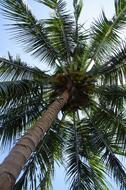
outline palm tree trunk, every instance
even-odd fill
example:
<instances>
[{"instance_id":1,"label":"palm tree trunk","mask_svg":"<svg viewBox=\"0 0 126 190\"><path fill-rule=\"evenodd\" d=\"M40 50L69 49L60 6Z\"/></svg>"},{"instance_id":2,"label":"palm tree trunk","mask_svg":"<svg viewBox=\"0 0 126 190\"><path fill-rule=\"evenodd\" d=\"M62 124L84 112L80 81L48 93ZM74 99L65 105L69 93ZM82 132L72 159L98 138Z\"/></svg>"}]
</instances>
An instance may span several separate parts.
<instances>
[{"instance_id":1,"label":"palm tree trunk","mask_svg":"<svg viewBox=\"0 0 126 190\"><path fill-rule=\"evenodd\" d=\"M27 132L16 144L0 166L0 190L12 190L14 186L15 182L21 171L26 161L30 156L33 151L34 151L36 147L42 139L56 117L58 113L67 101L68 101L69 95L68 91L66 89L62 95L51 104L47 110L43 115L32 128L30 128Z\"/></svg>"}]
</instances>

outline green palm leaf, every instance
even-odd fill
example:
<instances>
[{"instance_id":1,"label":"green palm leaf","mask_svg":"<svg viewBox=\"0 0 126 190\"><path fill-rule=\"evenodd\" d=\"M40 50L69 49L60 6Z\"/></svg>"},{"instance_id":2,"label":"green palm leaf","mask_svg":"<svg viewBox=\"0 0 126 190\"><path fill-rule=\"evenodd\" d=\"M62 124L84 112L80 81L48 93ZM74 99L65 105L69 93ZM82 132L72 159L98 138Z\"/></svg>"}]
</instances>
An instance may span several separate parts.
<instances>
[{"instance_id":1,"label":"green palm leaf","mask_svg":"<svg viewBox=\"0 0 126 190\"><path fill-rule=\"evenodd\" d=\"M9 142L9 141L12 142L16 140L18 138L22 136L22 132L23 134L26 130L28 128L35 122L45 108L45 104L44 106L41 99L41 97L37 96L39 97L26 97L28 98L24 100L24 97L22 97L19 101L11 102L10 101L10 105L6 106L7 107L2 110L1 109L0 122L0 126L1 124L0 130L1 142L3 145L4 148Z\"/></svg>"},{"instance_id":2,"label":"green palm leaf","mask_svg":"<svg viewBox=\"0 0 126 190\"><path fill-rule=\"evenodd\" d=\"M55 3L54 12L54 16L53 14L52 18L51 18L46 21L47 25L46 30L48 32L48 36L53 45L59 52L61 59L59 59L65 62L69 65L71 60L70 61L71 51L72 47L73 49L74 43L73 38L72 40L73 32L74 22L73 22L71 14L67 11L66 10L66 3L62 0L60 0Z\"/></svg>"},{"instance_id":3,"label":"green palm leaf","mask_svg":"<svg viewBox=\"0 0 126 190\"><path fill-rule=\"evenodd\" d=\"M19 80L23 79L30 80L38 80L47 79L45 78L49 76L36 67L34 68L27 66L27 64L21 61L21 60L18 56L15 60L9 53L9 59L1 58L0 59L0 76L1 80Z\"/></svg>"},{"instance_id":4,"label":"green palm leaf","mask_svg":"<svg viewBox=\"0 0 126 190\"><path fill-rule=\"evenodd\" d=\"M91 189L89 190L98 189L108 189L103 178L104 174L104 168L103 163L101 163L100 159L93 151L93 146L91 150L90 148L91 148L90 142L91 143L90 139L89 128L85 125L84 127L82 123L82 122L77 125L77 121L75 126L69 123L70 127L70 128L67 129L67 137L66 142L67 144L65 149L67 154L67 166L66 164L67 170L67 174L71 183L70 184L70 189L75 189L73 190L82 189Z\"/></svg>"},{"instance_id":5,"label":"green palm leaf","mask_svg":"<svg viewBox=\"0 0 126 190\"><path fill-rule=\"evenodd\" d=\"M32 14L30 10L23 2L24 1L9 0L5 0L7 1L2 0L0 3L0 4L3 8L2 9L4 16L8 18L8 19L12 21L11 28L9 29L13 30L13 34L14 38L18 39L18 43L19 42L25 45L25 50L26 48L27 52L33 52L31 53L37 57L40 57L41 60L45 60L50 64L54 64L58 56L57 53L51 44L47 36L45 31L44 24L41 23L43 22L39 22Z\"/></svg>"},{"instance_id":6,"label":"green palm leaf","mask_svg":"<svg viewBox=\"0 0 126 190\"><path fill-rule=\"evenodd\" d=\"M113 50L115 49L117 44L119 43L120 39L118 32L119 31L125 26L126 20L126 7L125 0L118 0L120 1L115 1L116 8L116 12L112 19L113 20L108 20L103 11L102 14L101 18L97 21L96 20L92 26L92 30L91 49L90 49L92 52L91 60L94 60L100 64L100 62L105 56L110 54L110 52L114 52Z\"/></svg>"},{"instance_id":7,"label":"green palm leaf","mask_svg":"<svg viewBox=\"0 0 126 190\"><path fill-rule=\"evenodd\" d=\"M116 180L117 184L120 184L121 189L125 189L126 187L126 175L124 166L121 163L117 158L114 151L115 149L118 156L120 152L121 151L117 151L117 150L121 149L121 143L117 142L114 135L113 130L111 127L110 123L112 123L112 120L109 119L107 123L107 117L105 120L105 115L103 116L101 112L100 111L100 115L98 111L97 115L98 114L97 116L93 114L89 121L87 120L88 125L90 129L89 132L91 136L91 139L94 151L95 151L95 155L97 152L102 158L107 168L108 172L110 172L114 179ZM122 154L125 155L125 153ZM100 116L101 113L101 118ZM102 118L104 117L104 119ZM85 123L85 120L84 121ZM114 147L116 148L113 148Z\"/></svg>"},{"instance_id":8,"label":"green palm leaf","mask_svg":"<svg viewBox=\"0 0 126 190\"><path fill-rule=\"evenodd\" d=\"M46 106L47 104L43 98L43 95L44 91L47 91L49 84L47 87L47 81L48 75L43 73L43 72L36 68L31 68L29 67L19 59L13 59L9 54L9 60L2 58L1 59L1 65L0 70L1 74L0 91L0 109L1 107L0 116L0 126L1 124L0 130L1 142L4 146L2 147L4 147L8 144L9 140L11 143L21 136L26 130L40 115L45 108L45 104Z\"/></svg>"},{"instance_id":9,"label":"green palm leaf","mask_svg":"<svg viewBox=\"0 0 126 190\"><path fill-rule=\"evenodd\" d=\"M114 84L117 85L121 83L123 85L125 83L126 67L126 48L125 43L124 43L120 45L122 46L118 46L112 56L106 57L106 59L107 59L102 66L95 66L91 69L90 73L96 74L96 75L100 76L100 79L103 84L107 84L110 85Z\"/></svg>"},{"instance_id":10,"label":"green palm leaf","mask_svg":"<svg viewBox=\"0 0 126 190\"><path fill-rule=\"evenodd\" d=\"M36 0L36 1L45 5L52 9L56 9L55 8L57 4L57 0Z\"/></svg>"},{"instance_id":11,"label":"green palm leaf","mask_svg":"<svg viewBox=\"0 0 126 190\"><path fill-rule=\"evenodd\" d=\"M22 97L23 96L25 97L29 92L29 95L31 91L31 94L34 90L34 93L37 89L39 92L39 89L42 90L42 86L41 84L31 80L30 81L28 80L19 80L15 81L6 81L0 82L0 92L1 102L0 106L1 105L4 103L2 102L6 103L8 102L9 105L9 102L8 101L14 100L16 98Z\"/></svg>"},{"instance_id":12,"label":"green palm leaf","mask_svg":"<svg viewBox=\"0 0 126 190\"><path fill-rule=\"evenodd\" d=\"M102 85L104 86L98 86L95 90L95 92L99 98L99 100L101 103L102 104L106 106L106 107L110 107L112 109L123 111L124 109L124 107L126 99L126 90L125 86L121 87L123 86L119 86L113 85L109 86L105 85L107 86Z\"/></svg>"}]
</instances>

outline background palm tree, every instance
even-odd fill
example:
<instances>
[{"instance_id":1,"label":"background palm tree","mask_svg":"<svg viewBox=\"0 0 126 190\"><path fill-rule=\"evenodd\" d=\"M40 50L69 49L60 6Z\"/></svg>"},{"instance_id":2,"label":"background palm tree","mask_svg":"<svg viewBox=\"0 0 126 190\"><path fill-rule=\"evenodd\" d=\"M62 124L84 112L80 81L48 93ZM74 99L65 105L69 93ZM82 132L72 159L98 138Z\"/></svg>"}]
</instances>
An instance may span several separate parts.
<instances>
[{"instance_id":1,"label":"background palm tree","mask_svg":"<svg viewBox=\"0 0 126 190\"><path fill-rule=\"evenodd\" d=\"M1 113L0 120L1 124L0 131L2 145L4 148L9 144L14 143L34 125L38 119L52 102L56 100L58 102L65 89L69 95L69 99L62 109L59 117L56 117L55 121L45 135L44 140L40 141L35 150L25 164L21 174L16 183L14 189L37 189L38 183L41 189L51 189L51 178L54 173L54 162L56 161L65 164L67 176L70 181L70 190L93 189L108 189L105 177L106 173L113 177L122 190L126 189L126 175L123 166L119 160L118 155L125 156L126 132L125 122L126 122L125 106L126 94L125 82L126 62L126 48L125 41L122 41L118 33L125 27L126 21L126 4L125 0L115 0L115 15L109 21L103 11L99 20L93 22L89 30L85 30L83 25L79 24L78 21L82 8L82 1L73 0L74 14L68 12L64 0L38 0L38 2L45 5L54 11L50 18L45 20L37 20L32 14L30 9L24 4L22 0L0 0L1 9L6 17L11 20L11 29L15 38L23 45L27 51L47 62L52 69L52 74L46 73L37 68L33 68L24 63L18 58L14 59L10 54L8 59L0 58L0 75L1 79L0 86L0 99Z\"/></svg>"}]
</instances>

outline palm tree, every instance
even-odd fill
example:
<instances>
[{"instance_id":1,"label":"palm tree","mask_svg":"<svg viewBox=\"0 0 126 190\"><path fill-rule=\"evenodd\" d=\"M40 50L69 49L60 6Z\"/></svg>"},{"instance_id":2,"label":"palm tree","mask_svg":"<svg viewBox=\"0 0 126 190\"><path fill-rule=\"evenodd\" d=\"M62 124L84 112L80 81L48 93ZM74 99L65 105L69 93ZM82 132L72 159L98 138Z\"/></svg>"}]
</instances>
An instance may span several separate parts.
<instances>
[{"instance_id":1,"label":"palm tree","mask_svg":"<svg viewBox=\"0 0 126 190\"><path fill-rule=\"evenodd\" d=\"M83 25L78 22L82 7L82 0L73 0L74 13L67 12L65 0L37 0L40 4L45 5L50 8L53 12L49 19L36 20L28 6L21 0L1 0L0 4L3 14L11 21L10 28L13 33L15 39L25 47L26 51L46 62L52 70L51 74L43 71L37 68L30 67L18 57L15 59L9 54L8 58L0 58L0 104L1 108L0 123L1 146L4 148L9 145L12 149L0 167L0 189L4 190L13 189L36 189L39 183L39 189L51 189L51 180L54 174L54 163L57 162L65 165L66 171L70 185L70 190L108 190L109 188L106 175L111 176L116 182L122 190L126 190L126 175L124 167L120 161L119 156L125 156L126 148L126 115L125 111L126 93L126 88L125 84L126 76L126 46L125 41L122 41L119 33L125 27L126 21L126 4L125 0L115 0L115 14L111 20L108 19L103 11L100 19L93 22L89 30L86 30Z\"/></svg>"}]
</instances>

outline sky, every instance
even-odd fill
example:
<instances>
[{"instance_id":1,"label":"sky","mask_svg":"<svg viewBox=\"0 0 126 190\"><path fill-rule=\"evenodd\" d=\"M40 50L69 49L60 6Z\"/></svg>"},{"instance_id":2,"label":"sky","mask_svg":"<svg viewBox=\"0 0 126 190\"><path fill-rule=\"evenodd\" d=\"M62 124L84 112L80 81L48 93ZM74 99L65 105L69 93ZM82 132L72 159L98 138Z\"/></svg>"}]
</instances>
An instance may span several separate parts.
<instances>
[{"instance_id":1,"label":"sky","mask_svg":"<svg viewBox=\"0 0 126 190\"><path fill-rule=\"evenodd\" d=\"M30 56L30 54L26 54L22 48L20 44L17 44L15 39L11 39L12 37L7 29L8 28L4 25L8 23L7 20L4 19L0 13L0 56L7 56L8 50L13 56L20 55L21 59L28 63L28 65L36 66L44 70L48 70L46 63L43 63L38 60L40 59L34 59L36 58ZM80 20L81 23L85 23L86 27L88 28L93 20L99 17L100 14L103 9L105 12L107 17L110 18L113 16L114 12L114 0L83 0L84 8L81 15ZM31 9L32 9L34 15L39 19L49 18L48 17L51 13L49 9L33 0L27 0L28 4L29 4ZM63 168L61 167L56 166L56 173L54 183L53 181L54 186L54 190L67 190L67 186L65 185L64 178L65 177ZM66 0L66 1L68 4L68 10L71 10L72 8L72 0ZM114 186L113 190L120 190L115 186Z\"/></svg>"}]
</instances>

